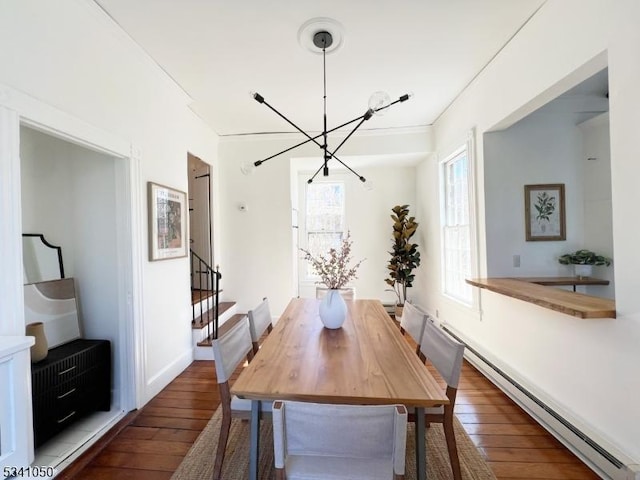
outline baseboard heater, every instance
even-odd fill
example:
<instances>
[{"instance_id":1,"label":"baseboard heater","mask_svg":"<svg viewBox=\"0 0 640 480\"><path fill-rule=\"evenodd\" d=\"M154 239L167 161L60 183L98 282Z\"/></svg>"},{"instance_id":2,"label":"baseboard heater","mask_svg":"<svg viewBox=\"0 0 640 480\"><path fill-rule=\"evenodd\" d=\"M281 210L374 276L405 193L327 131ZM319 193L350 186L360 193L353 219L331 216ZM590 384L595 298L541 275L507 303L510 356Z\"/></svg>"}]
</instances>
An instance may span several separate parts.
<instances>
[{"instance_id":1,"label":"baseboard heater","mask_svg":"<svg viewBox=\"0 0 640 480\"><path fill-rule=\"evenodd\" d=\"M441 325L448 334L466 346L465 358L480 370L505 393L535 418L559 440L600 475L613 480L640 480L640 472L636 470L637 465L626 464L568 421L522 385L468 344L447 326ZM558 424L560 425L583 443L583 445L578 445L570 440L565 433L558 431ZM543 412L536 412L525 399L537 406ZM499 379L485 370L484 366L488 367L494 372L498 374ZM600 458L594 456L591 452L597 453ZM501 380L507 381L508 385L504 385ZM585 447L589 447L592 452L587 451ZM542 415L550 417L545 419ZM553 426L553 421L558 422ZM480 362L485 365L478 364Z\"/></svg>"}]
</instances>

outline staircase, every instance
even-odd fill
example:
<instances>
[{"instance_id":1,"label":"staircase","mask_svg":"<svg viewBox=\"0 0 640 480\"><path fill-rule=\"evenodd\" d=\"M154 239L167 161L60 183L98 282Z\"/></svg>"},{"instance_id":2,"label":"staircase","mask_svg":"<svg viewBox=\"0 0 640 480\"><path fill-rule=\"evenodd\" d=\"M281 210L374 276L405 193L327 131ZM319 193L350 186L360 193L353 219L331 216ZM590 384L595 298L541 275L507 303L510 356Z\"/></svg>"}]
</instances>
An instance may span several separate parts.
<instances>
[{"instance_id":1,"label":"staircase","mask_svg":"<svg viewBox=\"0 0 640 480\"><path fill-rule=\"evenodd\" d=\"M214 270L199 256L191 250L191 280L192 302L192 319L191 323L192 333L192 341L194 345L194 360L213 360L212 341L245 317L245 313L237 313L235 302L226 301L220 302L220 280L222 276L218 269Z\"/></svg>"},{"instance_id":2,"label":"staircase","mask_svg":"<svg viewBox=\"0 0 640 480\"><path fill-rule=\"evenodd\" d=\"M214 297L213 292L208 292L203 300L200 300L198 295L193 295L194 311L200 312L202 308L203 313L192 321L192 341L194 345L194 356L195 360L213 360L213 351L211 347L215 329L214 324L215 320L214 311ZM218 335L222 334L246 316L246 313L237 313L236 302L225 301L218 304L219 317L218 322Z\"/></svg>"}]
</instances>

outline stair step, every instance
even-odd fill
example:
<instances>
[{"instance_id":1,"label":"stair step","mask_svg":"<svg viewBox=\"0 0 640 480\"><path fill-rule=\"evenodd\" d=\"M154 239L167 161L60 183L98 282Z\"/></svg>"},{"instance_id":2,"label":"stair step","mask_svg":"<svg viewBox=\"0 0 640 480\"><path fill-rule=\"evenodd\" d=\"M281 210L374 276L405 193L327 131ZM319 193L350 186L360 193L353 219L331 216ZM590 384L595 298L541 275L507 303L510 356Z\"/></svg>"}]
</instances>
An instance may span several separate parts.
<instances>
[{"instance_id":1,"label":"stair step","mask_svg":"<svg viewBox=\"0 0 640 480\"><path fill-rule=\"evenodd\" d=\"M208 312L204 312L201 316L196 317L196 318L192 323L192 329L197 330L201 329L214 321L213 309L212 307L210 316ZM218 308L218 312L220 318L224 313L235 305L235 302L220 302Z\"/></svg>"},{"instance_id":2,"label":"stair step","mask_svg":"<svg viewBox=\"0 0 640 480\"><path fill-rule=\"evenodd\" d=\"M245 313L238 313L229 318L224 324L219 327L218 336L223 335L239 322L244 319L248 315ZM201 341L197 343L197 346L202 347L210 347L212 344L212 335Z\"/></svg>"},{"instance_id":3,"label":"stair step","mask_svg":"<svg viewBox=\"0 0 640 480\"><path fill-rule=\"evenodd\" d=\"M192 304L196 304L202 301L204 301L213 296L214 296L215 292L216 291L208 290L192 289ZM219 291L220 293L224 290L220 289Z\"/></svg>"}]
</instances>

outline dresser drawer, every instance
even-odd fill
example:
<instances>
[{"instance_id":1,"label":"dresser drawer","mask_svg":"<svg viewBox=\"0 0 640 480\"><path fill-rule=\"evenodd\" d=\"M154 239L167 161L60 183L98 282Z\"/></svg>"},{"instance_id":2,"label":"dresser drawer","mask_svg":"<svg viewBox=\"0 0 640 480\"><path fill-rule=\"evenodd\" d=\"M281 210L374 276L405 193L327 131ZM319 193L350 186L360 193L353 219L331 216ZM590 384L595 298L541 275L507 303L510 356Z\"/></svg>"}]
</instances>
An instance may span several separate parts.
<instances>
[{"instance_id":1,"label":"dresser drawer","mask_svg":"<svg viewBox=\"0 0 640 480\"><path fill-rule=\"evenodd\" d=\"M35 391L42 392L54 387L67 380L83 373L101 363L110 363L110 345L109 341L85 340L77 340L51 350L45 360L33 366L32 371L32 386Z\"/></svg>"},{"instance_id":2,"label":"dresser drawer","mask_svg":"<svg viewBox=\"0 0 640 480\"><path fill-rule=\"evenodd\" d=\"M110 410L111 382L111 363L110 342L102 340L78 340L51 350L46 360L33 366L32 375L33 412L35 445L39 445L83 416L95 410Z\"/></svg>"}]
</instances>

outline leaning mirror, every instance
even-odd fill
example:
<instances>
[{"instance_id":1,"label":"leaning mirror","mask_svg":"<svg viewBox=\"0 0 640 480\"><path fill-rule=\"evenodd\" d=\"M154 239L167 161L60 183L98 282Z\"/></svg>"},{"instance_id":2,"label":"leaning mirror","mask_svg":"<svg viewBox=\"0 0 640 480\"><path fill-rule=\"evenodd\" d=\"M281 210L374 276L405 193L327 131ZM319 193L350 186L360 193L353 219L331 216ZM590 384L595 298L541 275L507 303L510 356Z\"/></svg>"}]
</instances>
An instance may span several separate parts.
<instances>
[{"instance_id":1,"label":"leaning mirror","mask_svg":"<svg viewBox=\"0 0 640 480\"><path fill-rule=\"evenodd\" d=\"M64 271L61 247L53 245L46 240L43 234L29 234L22 234L23 240L23 257L24 279L24 284L60 279L64 278Z\"/></svg>"}]
</instances>

